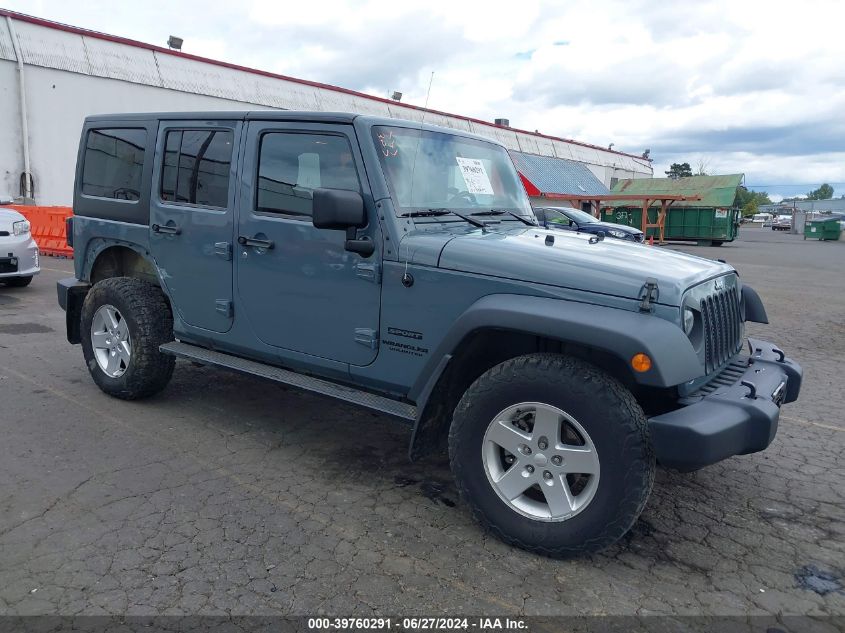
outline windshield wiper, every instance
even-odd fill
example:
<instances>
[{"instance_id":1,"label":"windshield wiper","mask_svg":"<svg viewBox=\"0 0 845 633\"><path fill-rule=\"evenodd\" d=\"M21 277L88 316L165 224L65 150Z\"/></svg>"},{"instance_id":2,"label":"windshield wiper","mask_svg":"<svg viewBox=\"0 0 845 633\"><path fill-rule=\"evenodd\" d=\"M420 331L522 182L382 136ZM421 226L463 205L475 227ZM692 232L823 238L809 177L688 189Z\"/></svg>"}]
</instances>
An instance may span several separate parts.
<instances>
[{"instance_id":1,"label":"windshield wiper","mask_svg":"<svg viewBox=\"0 0 845 633\"><path fill-rule=\"evenodd\" d=\"M452 212L445 209L429 209L427 210L423 210L410 212L406 212L399 215L399 217L430 217L448 215Z\"/></svg>"},{"instance_id":2,"label":"windshield wiper","mask_svg":"<svg viewBox=\"0 0 845 633\"><path fill-rule=\"evenodd\" d=\"M499 209L492 209L489 211L477 212L470 215L475 216L490 216L509 215L527 225L535 227L539 226L536 222L532 222L526 218L516 213L509 210Z\"/></svg>"},{"instance_id":3,"label":"windshield wiper","mask_svg":"<svg viewBox=\"0 0 845 633\"><path fill-rule=\"evenodd\" d=\"M486 228L487 224L481 221L460 213L451 209L441 208L434 208L430 209L403 213L398 217L426 217L443 216L451 214L456 216L477 227L482 228Z\"/></svg>"}]
</instances>

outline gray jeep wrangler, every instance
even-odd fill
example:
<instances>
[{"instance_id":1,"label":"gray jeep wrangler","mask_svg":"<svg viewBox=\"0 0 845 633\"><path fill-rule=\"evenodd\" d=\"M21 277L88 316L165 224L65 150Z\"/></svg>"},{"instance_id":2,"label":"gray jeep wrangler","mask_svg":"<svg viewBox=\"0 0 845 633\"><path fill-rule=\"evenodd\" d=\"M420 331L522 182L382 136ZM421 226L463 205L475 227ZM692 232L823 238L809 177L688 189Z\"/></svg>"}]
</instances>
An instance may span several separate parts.
<instances>
[{"instance_id":1,"label":"gray jeep wrangler","mask_svg":"<svg viewBox=\"0 0 845 633\"><path fill-rule=\"evenodd\" d=\"M124 400L146 397L165 389L179 357L292 385L395 416L411 425L410 458L447 446L459 492L480 522L505 541L538 553L561 556L604 548L624 535L646 505L657 463L687 472L735 455L765 450L776 433L780 406L798 398L802 369L771 342L744 338L744 321L768 322L761 300L727 264L633 243L539 228L506 148L486 138L417 123L345 114L302 112L230 112L95 116L84 121L68 237L75 251L75 277L58 282L58 299L67 316L67 340L80 344L91 377L104 392Z\"/></svg>"}]
</instances>

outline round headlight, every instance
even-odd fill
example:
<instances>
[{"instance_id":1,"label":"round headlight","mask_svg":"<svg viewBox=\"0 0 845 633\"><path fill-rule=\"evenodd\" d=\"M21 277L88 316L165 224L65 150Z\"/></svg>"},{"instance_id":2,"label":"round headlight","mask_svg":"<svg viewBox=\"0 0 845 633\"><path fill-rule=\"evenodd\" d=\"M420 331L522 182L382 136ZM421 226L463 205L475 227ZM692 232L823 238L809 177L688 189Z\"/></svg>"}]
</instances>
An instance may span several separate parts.
<instances>
[{"instance_id":1,"label":"round headlight","mask_svg":"<svg viewBox=\"0 0 845 633\"><path fill-rule=\"evenodd\" d=\"M694 325L694 321L695 319L693 310L689 308L685 308L683 315L683 324L685 333L688 335L692 332Z\"/></svg>"}]
</instances>

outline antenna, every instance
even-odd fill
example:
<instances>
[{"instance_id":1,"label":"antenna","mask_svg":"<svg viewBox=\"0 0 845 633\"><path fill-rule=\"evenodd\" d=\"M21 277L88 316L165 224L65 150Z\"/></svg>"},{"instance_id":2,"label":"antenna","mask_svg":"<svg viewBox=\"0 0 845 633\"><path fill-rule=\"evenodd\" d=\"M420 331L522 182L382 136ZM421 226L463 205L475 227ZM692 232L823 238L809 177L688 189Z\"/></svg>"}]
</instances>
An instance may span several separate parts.
<instances>
[{"instance_id":1,"label":"antenna","mask_svg":"<svg viewBox=\"0 0 845 633\"><path fill-rule=\"evenodd\" d=\"M413 199L414 184L415 170L418 152L421 141L422 131L424 121L427 111L434 74L433 70L431 74L424 108L418 132L418 138L414 154L412 165L411 178L410 202L413 207L414 197Z\"/></svg>"},{"instance_id":2,"label":"antenna","mask_svg":"<svg viewBox=\"0 0 845 633\"><path fill-rule=\"evenodd\" d=\"M418 132L418 137L413 157L411 176L410 202L413 207L413 193L416 162L422 135L422 130L428 106L432 84L433 84L434 71L432 71L430 77L424 108ZM402 282L405 287L410 287L414 280L412 275L408 273L408 265L411 254L406 255L405 264L405 271L402 277ZM408 218L412 227L416 227L413 218ZM397 251L397 256L400 254Z\"/></svg>"}]
</instances>

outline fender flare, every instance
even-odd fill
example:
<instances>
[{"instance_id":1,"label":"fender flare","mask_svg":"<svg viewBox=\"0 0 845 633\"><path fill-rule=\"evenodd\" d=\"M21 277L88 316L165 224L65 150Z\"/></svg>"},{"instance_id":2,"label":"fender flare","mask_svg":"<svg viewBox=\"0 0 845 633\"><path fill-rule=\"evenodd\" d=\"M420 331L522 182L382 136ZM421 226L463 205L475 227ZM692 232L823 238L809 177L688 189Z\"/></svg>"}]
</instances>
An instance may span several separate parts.
<instances>
[{"instance_id":1,"label":"fender flare","mask_svg":"<svg viewBox=\"0 0 845 633\"><path fill-rule=\"evenodd\" d=\"M98 258L106 249L113 247L123 247L133 251L149 262L158 275L156 264L150 252L146 249L139 246L135 243L118 239L106 238L96 238L89 241L84 260L82 272L82 278L90 281L90 277L92 269Z\"/></svg>"},{"instance_id":2,"label":"fender flare","mask_svg":"<svg viewBox=\"0 0 845 633\"><path fill-rule=\"evenodd\" d=\"M766 311L763 303L757 292L749 286L743 284L741 291L741 308L743 320L765 324L769 323Z\"/></svg>"},{"instance_id":3,"label":"fender flare","mask_svg":"<svg viewBox=\"0 0 845 633\"><path fill-rule=\"evenodd\" d=\"M679 326L650 314L564 300L531 296L498 294L483 297L470 306L456 321L431 356L409 394L410 400L416 400L425 393L444 357L451 354L467 336L480 329L498 329L516 331L582 345L607 352L628 363L636 353L646 353L652 360L652 368L645 372L634 375L639 384L657 387L671 387L698 377L703 373L703 367L691 343Z\"/></svg>"},{"instance_id":4,"label":"fender flare","mask_svg":"<svg viewBox=\"0 0 845 633\"><path fill-rule=\"evenodd\" d=\"M417 404L417 417L414 423L409 455L414 459L428 450L440 425L433 420L446 412L436 410L437 400L431 398L442 376L446 375L454 352L464 340L478 330L491 329L513 331L585 346L612 354L628 365L635 354L642 352L652 358L652 367L644 373L631 372L638 384L656 387L670 387L698 378L705 370L690 341L678 325L650 314L558 299L517 295L496 294L483 297L470 306L456 321L431 356L408 394L408 398Z\"/></svg>"}]
</instances>

